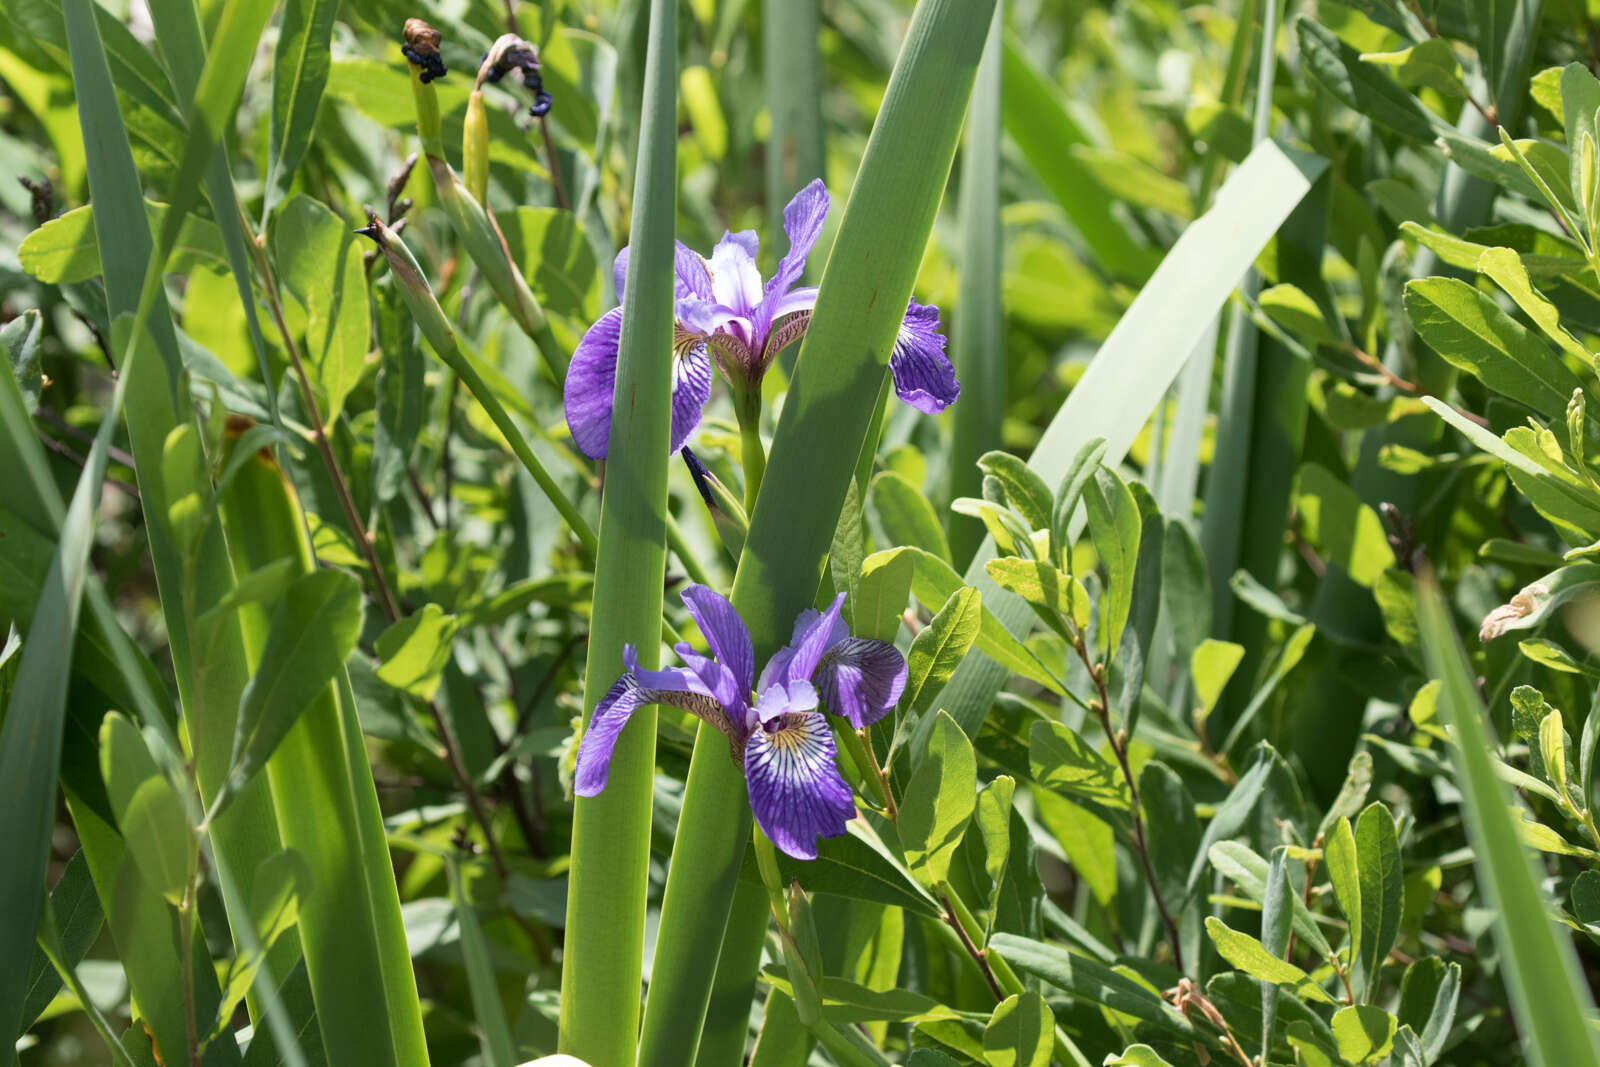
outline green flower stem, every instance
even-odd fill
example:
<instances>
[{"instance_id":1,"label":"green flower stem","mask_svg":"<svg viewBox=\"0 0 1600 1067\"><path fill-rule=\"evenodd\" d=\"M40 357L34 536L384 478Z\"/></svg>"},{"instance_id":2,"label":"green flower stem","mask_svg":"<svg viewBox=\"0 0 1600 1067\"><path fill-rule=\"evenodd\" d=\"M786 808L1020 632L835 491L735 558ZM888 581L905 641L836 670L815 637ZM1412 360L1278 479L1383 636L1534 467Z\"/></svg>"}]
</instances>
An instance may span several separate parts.
<instances>
[{"instance_id":1,"label":"green flower stem","mask_svg":"<svg viewBox=\"0 0 1600 1067\"><path fill-rule=\"evenodd\" d=\"M586 719L621 671L624 644L636 645L643 667L654 668L659 663L666 553L672 362L674 224L676 219L676 4L670 0L651 3L638 160L629 247L637 270L623 311L607 467L584 693ZM631 1067L636 1057L652 815L657 711L644 707L613 748L608 786L599 796L578 799L574 807L569 888L560 997L559 1050L598 1067Z\"/></svg>"},{"instance_id":2,"label":"green flower stem","mask_svg":"<svg viewBox=\"0 0 1600 1067\"><path fill-rule=\"evenodd\" d=\"M775 847L759 826L752 824L752 837L758 868L767 892L772 912L781 927L788 929L789 915L784 893L784 882L777 865Z\"/></svg>"},{"instance_id":3,"label":"green flower stem","mask_svg":"<svg viewBox=\"0 0 1600 1067\"><path fill-rule=\"evenodd\" d=\"M440 307L416 261L405 244L375 216L369 216L369 227L360 232L373 239L383 252L399 284L399 290L423 334L440 359L462 380L506 439L513 451L577 537L587 558L593 560L597 545L595 533L534 453L528 441L477 369L472 360L458 344L454 330Z\"/></svg>"},{"instance_id":4,"label":"green flower stem","mask_svg":"<svg viewBox=\"0 0 1600 1067\"><path fill-rule=\"evenodd\" d=\"M736 390L735 407L740 429L741 445L741 462L745 478L744 507L747 513L753 512L766 467L766 453L760 434L761 393L759 384L745 386Z\"/></svg>"},{"instance_id":5,"label":"green flower stem","mask_svg":"<svg viewBox=\"0 0 1600 1067\"><path fill-rule=\"evenodd\" d=\"M546 316L517 266L512 260L505 239L493 217L456 175L445 158L437 93L432 85L421 81L421 69L411 65L411 81L417 114L417 124L427 166L437 197L458 240L500 302L520 328L534 343L556 383L564 381L567 365L566 354L551 333ZM466 136L471 137L470 124Z\"/></svg>"}]
</instances>

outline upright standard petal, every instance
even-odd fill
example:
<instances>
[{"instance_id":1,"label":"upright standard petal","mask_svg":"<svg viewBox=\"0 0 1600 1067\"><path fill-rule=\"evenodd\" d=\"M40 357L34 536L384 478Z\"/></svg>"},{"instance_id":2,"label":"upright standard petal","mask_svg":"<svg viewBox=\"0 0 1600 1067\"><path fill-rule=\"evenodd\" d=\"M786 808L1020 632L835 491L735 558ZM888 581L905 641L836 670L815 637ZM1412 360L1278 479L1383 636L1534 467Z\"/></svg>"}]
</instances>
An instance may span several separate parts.
<instances>
[{"instance_id":1,"label":"upright standard petal","mask_svg":"<svg viewBox=\"0 0 1600 1067\"><path fill-rule=\"evenodd\" d=\"M712 385L712 372L709 358L703 344L697 344L674 356L670 451L675 452L682 448L700 421L703 409L710 396Z\"/></svg>"},{"instance_id":2,"label":"upright standard petal","mask_svg":"<svg viewBox=\"0 0 1600 1067\"><path fill-rule=\"evenodd\" d=\"M691 617L700 629L717 661L728 669L739 683L747 700L754 681L754 655L752 639L746 626L727 598L705 585L693 584L682 590L680 597Z\"/></svg>"},{"instance_id":3,"label":"upright standard petal","mask_svg":"<svg viewBox=\"0 0 1600 1067\"><path fill-rule=\"evenodd\" d=\"M897 395L906 403L927 414L936 414L957 400L960 390L953 366L945 352L946 339L938 331L940 323L938 307L921 305L911 302L888 361Z\"/></svg>"},{"instance_id":4,"label":"upright standard petal","mask_svg":"<svg viewBox=\"0 0 1600 1067\"><path fill-rule=\"evenodd\" d=\"M855 728L863 728L883 717L896 704L902 693L907 679L907 663L895 645L884 641L854 637L845 637L827 649L812 676L812 680L827 711L848 719Z\"/></svg>"},{"instance_id":5,"label":"upright standard petal","mask_svg":"<svg viewBox=\"0 0 1600 1067\"><path fill-rule=\"evenodd\" d=\"M716 301L740 315L747 315L762 301L763 285L756 262L757 240L754 230L726 233L713 250L710 262L712 288Z\"/></svg>"},{"instance_id":6,"label":"upright standard petal","mask_svg":"<svg viewBox=\"0 0 1600 1067\"><path fill-rule=\"evenodd\" d=\"M762 692L771 684L797 680L809 680L826 650L848 636L848 628L839 615L846 594L840 592L825 611L807 610L797 618L790 643L774 655L763 671L758 687Z\"/></svg>"},{"instance_id":7,"label":"upright standard petal","mask_svg":"<svg viewBox=\"0 0 1600 1067\"><path fill-rule=\"evenodd\" d=\"M773 276L765 285L765 296L769 298L786 293L802 275L806 260L820 236L829 206L829 197L823 182L819 177L800 190L785 207L783 215L784 228L789 240L789 249L782 258Z\"/></svg>"},{"instance_id":8,"label":"upright standard petal","mask_svg":"<svg viewBox=\"0 0 1600 1067\"><path fill-rule=\"evenodd\" d=\"M625 645L623 655L625 671L597 705L580 742L576 761L574 791L578 796L594 796L603 790L608 779L611 756L621 731L636 710L654 704L676 707L689 712L718 728L732 739L742 731L736 730L727 710L694 672L681 668L653 671L640 668L634 647Z\"/></svg>"},{"instance_id":9,"label":"upright standard petal","mask_svg":"<svg viewBox=\"0 0 1600 1067\"><path fill-rule=\"evenodd\" d=\"M607 312L586 332L575 348L564 386L564 407L570 432L579 449L591 458L602 459L607 455L622 316L622 309L618 307Z\"/></svg>"},{"instance_id":10,"label":"upright standard petal","mask_svg":"<svg viewBox=\"0 0 1600 1067\"><path fill-rule=\"evenodd\" d=\"M835 744L824 716L813 713L784 714L767 727L754 730L745 747L745 767L750 803L758 825L780 850L797 859L815 860L817 838L843 835L856 811L850 789L837 770Z\"/></svg>"}]
</instances>

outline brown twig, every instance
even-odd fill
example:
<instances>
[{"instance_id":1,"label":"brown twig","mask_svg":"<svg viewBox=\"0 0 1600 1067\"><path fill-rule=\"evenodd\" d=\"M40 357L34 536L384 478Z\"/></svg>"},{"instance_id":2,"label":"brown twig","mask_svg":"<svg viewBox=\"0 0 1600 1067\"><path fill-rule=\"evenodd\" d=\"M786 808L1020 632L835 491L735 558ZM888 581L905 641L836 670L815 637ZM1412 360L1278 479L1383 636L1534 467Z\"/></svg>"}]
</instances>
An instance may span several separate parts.
<instances>
[{"instance_id":1,"label":"brown twig","mask_svg":"<svg viewBox=\"0 0 1600 1067\"><path fill-rule=\"evenodd\" d=\"M1110 701L1106 681L1107 673L1104 665L1092 662L1087 644L1082 634L1074 630L1072 634L1076 650L1094 682L1098 698L1090 700L1089 707L1098 719L1114 753L1130 795L1131 835L1132 843L1167 935L1175 966L1180 973L1184 970L1180 936L1177 924L1167 907L1160 890L1145 837L1139 792L1127 758L1126 739L1111 727L1109 708Z\"/></svg>"},{"instance_id":2,"label":"brown twig","mask_svg":"<svg viewBox=\"0 0 1600 1067\"><path fill-rule=\"evenodd\" d=\"M553 196L558 208L565 211L571 211L564 187L564 184L552 139L549 132L547 118L541 115L537 120L545 152L547 169L549 170Z\"/></svg>"},{"instance_id":3,"label":"brown twig","mask_svg":"<svg viewBox=\"0 0 1600 1067\"><path fill-rule=\"evenodd\" d=\"M269 309L291 362L311 426L313 438L348 524L372 575L378 603L391 623L400 620L399 609L376 553L374 540L366 529L335 456L297 344L285 321L275 276L249 221L241 209L240 215L256 259ZM479 824L497 871L503 878L507 871L488 813L462 758L460 744L452 725L436 704L429 700L428 708L439 734L444 757L466 798L475 820Z\"/></svg>"},{"instance_id":4,"label":"brown twig","mask_svg":"<svg viewBox=\"0 0 1600 1067\"><path fill-rule=\"evenodd\" d=\"M997 1003L1005 1002L1007 997L989 962L986 951L973 942L956 915L952 904L947 894L942 890L937 894L943 910L942 920L954 930L963 946L979 968Z\"/></svg>"}]
</instances>

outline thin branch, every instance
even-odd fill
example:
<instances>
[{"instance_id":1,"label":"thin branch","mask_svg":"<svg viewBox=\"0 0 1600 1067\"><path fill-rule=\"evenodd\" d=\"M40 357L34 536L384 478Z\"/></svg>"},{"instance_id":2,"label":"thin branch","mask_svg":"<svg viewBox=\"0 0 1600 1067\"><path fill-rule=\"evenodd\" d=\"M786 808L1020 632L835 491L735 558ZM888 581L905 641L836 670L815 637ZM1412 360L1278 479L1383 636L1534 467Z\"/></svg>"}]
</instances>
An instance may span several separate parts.
<instances>
[{"instance_id":1,"label":"thin branch","mask_svg":"<svg viewBox=\"0 0 1600 1067\"><path fill-rule=\"evenodd\" d=\"M1131 836L1133 846L1167 935L1175 967L1182 973L1184 969L1179 929L1162 896L1150 856L1145 836L1140 798L1127 756L1126 739L1111 727L1109 708L1110 703L1104 665L1092 662L1086 642L1081 633L1074 631L1075 648L1095 684L1098 698L1090 701L1090 710L1095 713L1111 746L1130 794Z\"/></svg>"},{"instance_id":2,"label":"thin branch","mask_svg":"<svg viewBox=\"0 0 1600 1067\"><path fill-rule=\"evenodd\" d=\"M997 1003L1004 1002L1007 997L989 962L986 951L975 944L956 915L952 904L947 894L941 889L937 895L943 909L942 920L955 931L964 948L976 963L995 998Z\"/></svg>"}]
</instances>

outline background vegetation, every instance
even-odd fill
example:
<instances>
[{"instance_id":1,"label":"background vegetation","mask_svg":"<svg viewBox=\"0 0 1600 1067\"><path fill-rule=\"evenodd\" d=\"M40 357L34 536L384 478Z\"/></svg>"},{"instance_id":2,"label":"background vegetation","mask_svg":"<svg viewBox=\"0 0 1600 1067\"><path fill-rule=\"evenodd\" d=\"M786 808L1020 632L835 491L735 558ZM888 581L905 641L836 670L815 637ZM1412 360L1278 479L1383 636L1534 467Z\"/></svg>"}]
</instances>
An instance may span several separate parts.
<instances>
[{"instance_id":1,"label":"background vegetation","mask_svg":"<svg viewBox=\"0 0 1600 1067\"><path fill-rule=\"evenodd\" d=\"M808 0L394 5L387 0L0 0L0 173L0 386L0 1056L29 1064L515 1064L559 1051L609 1064L1435 1064L1594 1064L1600 916L1596 690L1600 405L1600 13L1575 0L1416 0L1058 3L1053 0ZM868 731L835 730L861 814L811 862L759 855L725 740L666 707L629 727L605 794L573 803L574 739L634 644L651 667L680 636L705 647L675 594L692 581L730 595L765 662L801 611L843 591L853 633L896 642L910 666L899 707ZM667 451L673 238L705 253L725 230L758 230L763 271L778 263L784 203L817 176L833 202L805 280L823 287L807 333L743 400L720 383L691 444L718 496ZM618 396L610 459L597 467L568 436L561 389L578 338L617 298L609 264L630 247ZM884 371L906 298L938 306L963 393L937 417L891 401ZM508 30L534 44L550 110L515 76L473 88L480 61ZM430 25L447 75L424 84L401 50L431 52Z\"/></svg>"}]
</instances>

